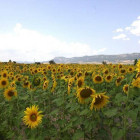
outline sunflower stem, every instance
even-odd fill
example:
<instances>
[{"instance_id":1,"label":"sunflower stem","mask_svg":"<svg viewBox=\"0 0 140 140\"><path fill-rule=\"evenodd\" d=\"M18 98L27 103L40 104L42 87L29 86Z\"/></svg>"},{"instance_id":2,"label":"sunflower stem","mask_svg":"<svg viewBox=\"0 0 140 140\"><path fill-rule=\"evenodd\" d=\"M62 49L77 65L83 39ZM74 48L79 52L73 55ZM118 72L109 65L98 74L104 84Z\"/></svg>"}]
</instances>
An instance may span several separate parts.
<instances>
[{"instance_id":1,"label":"sunflower stem","mask_svg":"<svg viewBox=\"0 0 140 140\"><path fill-rule=\"evenodd\" d=\"M19 107L18 103L19 101L19 97L17 95L17 106L18 110L17 114L19 114ZM18 135L19 135L19 115L17 119L18 119L17 122L18 120Z\"/></svg>"}]
</instances>

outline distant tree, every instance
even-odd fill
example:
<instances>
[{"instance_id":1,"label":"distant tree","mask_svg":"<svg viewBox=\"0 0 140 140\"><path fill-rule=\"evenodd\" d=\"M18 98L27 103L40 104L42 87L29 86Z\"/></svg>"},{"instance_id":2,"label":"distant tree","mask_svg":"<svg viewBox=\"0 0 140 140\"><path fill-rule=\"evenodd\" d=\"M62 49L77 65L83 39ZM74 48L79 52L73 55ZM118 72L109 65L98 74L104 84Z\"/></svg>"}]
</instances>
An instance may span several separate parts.
<instances>
[{"instance_id":1,"label":"distant tree","mask_svg":"<svg viewBox=\"0 0 140 140\"><path fill-rule=\"evenodd\" d=\"M103 66L104 65L107 65L107 62L106 61L102 61Z\"/></svg>"},{"instance_id":2,"label":"distant tree","mask_svg":"<svg viewBox=\"0 0 140 140\"><path fill-rule=\"evenodd\" d=\"M136 58L134 61L134 65L136 65L138 61Z\"/></svg>"},{"instance_id":3,"label":"distant tree","mask_svg":"<svg viewBox=\"0 0 140 140\"><path fill-rule=\"evenodd\" d=\"M39 62L35 62L35 64L42 64Z\"/></svg>"},{"instance_id":4,"label":"distant tree","mask_svg":"<svg viewBox=\"0 0 140 140\"><path fill-rule=\"evenodd\" d=\"M49 63L52 64L56 64L54 60L50 60Z\"/></svg>"},{"instance_id":5,"label":"distant tree","mask_svg":"<svg viewBox=\"0 0 140 140\"><path fill-rule=\"evenodd\" d=\"M13 61L13 63L16 63L16 61Z\"/></svg>"},{"instance_id":6,"label":"distant tree","mask_svg":"<svg viewBox=\"0 0 140 140\"><path fill-rule=\"evenodd\" d=\"M13 61L9 60L10 63Z\"/></svg>"}]
</instances>

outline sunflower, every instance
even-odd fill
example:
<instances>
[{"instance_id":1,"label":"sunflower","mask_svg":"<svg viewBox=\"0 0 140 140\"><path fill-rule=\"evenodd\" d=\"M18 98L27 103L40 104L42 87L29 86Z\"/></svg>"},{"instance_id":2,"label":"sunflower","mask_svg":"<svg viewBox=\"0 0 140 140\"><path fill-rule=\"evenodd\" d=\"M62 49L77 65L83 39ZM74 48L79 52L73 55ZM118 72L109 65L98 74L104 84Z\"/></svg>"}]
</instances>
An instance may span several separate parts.
<instances>
[{"instance_id":1,"label":"sunflower","mask_svg":"<svg viewBox=\"0 0 140 140\"><path fill-rule=\"evenodd\" d=\"M121 69L119 70L120 74L126 75L125 74L127 73L126 69Z\"/></svg>"},{"instance_id":2,"label":"sunflower","mask_svg":"<svg viewBox=\"0 0 140 140\"><path fill-rule=\"evenodd\" d=\"M47 65L47 70L50 70L51 69L51 65Z\"/></svg>"},{"instance_id":3,"label":"sunflower","mask_svg":"<svg viewBox=\"0 0 140 140\"><path fill-rule=\"evenodd\" d=\"M105 82L109 82L108 83L112 81L113 77L113 75L107 75L105 79L107 81Z\"/></svg>"},{"instance_id":4,"label":"sunflower","mask_svg":"<svg viewBox=\"0 0 140 140\"><path fill-rule=\"evenodd\" d=\"M24 124L31 128L32 129L36 128L39 124L40 122L41 124L43 115L41 115L42 111L38 111L39 107L38 109L38 106L32 105L34 106L28 107L27 106L26 111L24 111L24 115L25 114L23 118L23 120Z\"/></svg>"},{"instance_id":5,"label":"sunflower","mask_svg":"<svg viewBox=\"0 0 140 140\"><path fill-rule=\"evenodd\" d=\"M79 102L83 104L85 103L85 99L90 98L88 97L92 97L90 96L96 93L95 90L89 87L83 87L85 88L81 88L78 90L77 97Z\"/></svg>"},{"instance_id":6,"label":"sunflower","mask_svg":"<svg viewBox=\"0 0 140 140\"><path fill-rule=\"evenodd\" d=\"M108 101L109 97L103 94L107 93L105 92L103 93L96 94L92 96L93 98L91 105L90 110L93 110L93 107L96 111L96 109L99 110L102 108L104 107L102 106L104 106L108 103L109 99Z\"/></svg>"},{"instance_id":7,"label":"sunflower","mask_svg":"<svg viewBox=\"0 0 140 140\"><path fill-rule=\"evenodd\" d=\"M107 75L109 72L108 68L107 70L106 68L103 73L105 74L103 75Z\"/></svg>"},{"instance_id":8,"label":"sunflower","mask_svg":"<svg viewBox=\"0 0 140 140\"><path fill-rule=\"evenodd\" d=\"M29 81L24 81L23 84L23 88L28 88L29 84L30 84Z\"/></svg>"},{"instance_id":9,"label":"sunflower","mask_svg":"<svg viewBox=\"0 0 140 140\"><path fill-rule=\"evenodd\" d=\"M133 79L131 84L132 84L133 87L137 87L140 88L140 77L136 78L138 79Z\"/></svg>"},{"instance_id":10,"label":"sunflower","mask_svg":"<svg viewBox=\"0 0 140 140\"><path fill-rule=\"evenodd\" d=\"M9 84L9 83L8 79L4 78L3 77L0 81L0 88L6 88Z\"/></svg>"},{"instance_id":11,"label":"sunflower","mask_svg":"<svg viewBox=\"0 0 140 140\"><path fill-rule=\"evenodd\" d=\"M131 67L129 67L128 70L129 73L132 73L134 69Z\"/></svg>"},{"instance_id":12,"label":"sunflower","mask_svg":"<svg viewBox=\"0 0 140 140\"><path fill-rule=\"evenodd\" d=\"M118 77L115 82L117 87L118 86L121 84L122 77Z\"/></svg>"},{"instance_id":13,"label":"sunflower","mask_svg":"<svg viewBox=\"0 0 140 140\"><path fill-rule=\"evenodd\" d=\"M45 88L46 90L49 84L49 81L47 80L46 80L43 85L43 91Z\"/></svg>"},{"instance_id":14,"label":"sunflower","mask_svg":"<svg viewBox=\"0 0 140 140\"><path fill-rule=\"evenodd\" d=\"M95 75L94 79L93 77L93 82L99 84L103 82L103 77L99 75Z\"/></svg>"},{"instance_id":15,"label":"sunflower","mask_svg":"<svg viewBox=\"0 0 140 140\"><path fill-rule=\"evenodd\" d=\"M1 75L3 78L7 78L8 76L8 72L7 71L3 71Z\"/></svg>"},{"instance_id":16,"label":"sunflower","mask_svg":"<svg viewBox=\"0 0 140 140\"><path fill-rule=\"evenodd\" d=\"M17 97L17 90L16 92L15 87L9 87L9 88L5 90L4 95L4 96L7 100L11 100L12 97L15 96Z\"/></svg>"},{"instance_id":17,"label":"sunflower","mask_svg":"<svg viewBox=\"0 0 140 140\"><path fill-rule=\"evenodd\" d=\"M39 86L41 83L41 78L39 77L34 77L33 82L34 87L35 86Z\"/></svg>"},{"instance_id":18,"label":"sunflower","mask_svg":"<svg viewBox=\"0 0 140 140\"><path fill-rule=\"evenodd\" d=\"M77 88L81 88L84 84L84 77L80 77L79 79L78 77L77 84Z\"/></svg>"},{"instance_id":19,"label":"sunflower","mask_svg":"<svg viewBox=\"0 0 140 140\"><path fill-rule=\"evenodd\" d=\"M127 84L123 86L123 91L128 94L129 86L128 84Z\"/></svg>"},{"instance_id":20,"label":"sunflower","mask_svg":"<svg viewBox=\"0 0 140 140\"><path fill-rule=\"evenodd\" d=\"M119 64L118 67L118 69L121 69L122 68L122 64Z\"/></svg>"}]
</instances>

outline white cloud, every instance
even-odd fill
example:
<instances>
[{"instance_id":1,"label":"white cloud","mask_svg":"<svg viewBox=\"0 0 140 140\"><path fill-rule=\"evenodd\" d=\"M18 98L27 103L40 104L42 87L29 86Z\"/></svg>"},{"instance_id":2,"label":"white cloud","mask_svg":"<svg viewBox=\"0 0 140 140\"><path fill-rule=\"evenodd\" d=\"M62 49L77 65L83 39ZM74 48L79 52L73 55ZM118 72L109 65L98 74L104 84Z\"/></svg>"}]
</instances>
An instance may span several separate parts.
<instances>
[{"instance_id":1,"label":"white cloud","mask_svg":"<svg viewBox=\"0 0 140 140\"><path fill-rule=\"evenodd\" d=\"M123 40L127 41L131 39L129 38L124 38Z\"/></svg>"},{"instance_id":2,"label":"white cloud","mask_svg":"<svg viewBox=\"0 0 140 140\"><path fill-rule=\"evenodd\" d=\"M33 62L35 57L35 61L44 61L52 59L55 57L59 56L70 57L89 55L99 54L100 50L95 50L91 48L88 44L84 44L77 42L68 43L60 41L56 38L50 35L49 36L45 36L36 31L23 28L21 24L17 23L13 31L13 32L5 34L0 34L0 45L1 47L0 52L2 52L0 56L0 61L9 61L10 58L13 61L31 61Z\"/></svg>"},{"instance_id":3,"label":"white cloud","mask_svg":"<svg viewBox=\"0 0 140 140\"><path fill-rule=\"evenodd\" d=\"M103 52L108 48L101 48L103 49L99 49L99 52Z\"/></svg>"},{"instance_id":4,"label":"white cloud","mask_svg":"<svg viewBox=\"0 0 140 140\"><path fill-rule=\"evenodd\" d=\"M140 15L139 17L136 19L140 19Z\"/></svg>"},{"instance_id":5,"label":"white cloud","mask_svg":"<svg viewBox=\"0 0 140 140\"><path fill-rule=\"evenodd\" d=\"M121 34L112 38L115 39L122 39L126 37L126 35L125 34Z\"/></svg>"},{"instance_id":6,"label":"white cloud","mask_svg":"<svg viewBox=\"0 0 140 140\"><path fill-rule=\"evenodd\" d=\"M126 27L125 30L128 31L132 28L130 27Z\"/></svg>"},{"instance_id":7,"label":"white cloud","mask_svg":"<svg viewBox=\"0 0 140 140\"><path fill-rule=\"evenodd\" d=\"M138 44L140 44L140 40L139 39Z\"/></svg>"},{"instance_id":8,"label":"white cloud","mask_svg":"<svg viewBox=\"0 0 140 140\"><path fill-rule=\"evenodd\" d=\"M135 21L131 24L132 28L131 27L130 33L134 34L132 35L140 36L140 20L136 20L138 21Z\"/></svg>"},{"instance_id":9,"label":"white cloud","mask_svg":"<svg viewBox=\"0 0 140 140\"><path fill-rule=\"evenodd\" d=\"M119 28L120 29L116 29L115 32L123 32L123 29Z\"/></svg>"}]
</instances>

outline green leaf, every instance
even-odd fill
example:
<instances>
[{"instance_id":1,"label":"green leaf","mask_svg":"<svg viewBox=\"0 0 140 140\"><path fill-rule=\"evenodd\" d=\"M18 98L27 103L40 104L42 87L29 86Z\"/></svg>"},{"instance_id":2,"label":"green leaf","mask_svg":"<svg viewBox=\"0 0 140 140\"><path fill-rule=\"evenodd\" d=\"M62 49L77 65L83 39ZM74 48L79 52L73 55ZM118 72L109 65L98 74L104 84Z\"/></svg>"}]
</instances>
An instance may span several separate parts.
<instances>
[{"instance_id":1,"label":"green leaf","mask_svg":"<svg viewBox=\"0 0 140 140\"><path fill-rule=\"evenodd\" d=\"M49 114L52 115L57 114L59 110L60 109L57 109L53 111Z\"/></svg>"},{"instance_id":2,"label":"green leaf","mask_svg":"<svg viewBox=\"0 0 140 140\"><path fill-rule=\"evenodd\" d=\"M79 130L77 130L75 134L74 132L74 137L73 135L72 140L79 140L79 139L84 137L84 132L83 132Z\"/></svg>"},{"instance_id":3,"label":"green leaf","mask_svg":"<svg viewBox=\"0 0 140 140\"><path fill-rule=\"evenodd\" d=\"M87 109L83 110L79 115L85 115L90 112L89 111L89 110Z\"/></svg>"},{"instance_id":4,"label":"green leaf","mask_svg":"<svg viewBox=\"0 0 140 140\"><path fill-rule=\"evenodd\" d=\"M103 113L103 114L109 117L112 117L116 115L117 113L117 109L110 109L106 111Z\"/></svg>"},{"instance_id":5,"label":"green leaf","mask_svg":"<svg viewBox=\"0 0 140 140\"><path fill-rule=\"evenodd\" d=\"M19 100L26 100L30 97L27 95L23 96L25 97L19 97Z\"/></svg>"},{"instance_id":6,"label":"green leaf","mask_svg":"<svg viewBox=\"0 0 140 140\"><path fill-rule=\"evenodd\" d=\"M124 133L123 129L118 129L117 127L113 127L111 131L113 139L114 140L120 140L124 135Z\"/></svg>"},{"instance_id":7,"label":"green leaf","mask_svg":"<svg viewBox=\"0 0 140 140\"><path fill-rule=\"evenodd\" d=\"M131 118L132 118L133 121L136 121L138 110L139 109L133 109L135 110L131 110L127 112L127 116Z\"/></svg>"}]
</instances>

